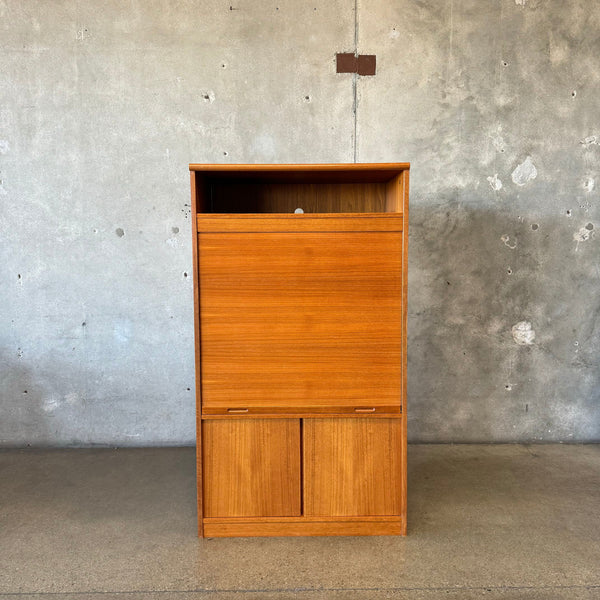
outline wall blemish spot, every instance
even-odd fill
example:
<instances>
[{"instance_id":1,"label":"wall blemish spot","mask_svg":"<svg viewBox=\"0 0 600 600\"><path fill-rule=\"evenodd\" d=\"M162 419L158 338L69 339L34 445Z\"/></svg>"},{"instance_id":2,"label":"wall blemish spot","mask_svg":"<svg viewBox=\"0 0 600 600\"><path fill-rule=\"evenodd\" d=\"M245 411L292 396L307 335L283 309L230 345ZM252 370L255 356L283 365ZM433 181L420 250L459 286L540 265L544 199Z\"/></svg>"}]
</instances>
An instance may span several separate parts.
<instances>
[{"instance_id":1,"label":"wall blemish spot","mask_svg":"<svg viewBox=\"0 0 600 600\"><path fill-rule=\"evenodd\" d=\"M586 179L583 183L583 187L585 191L589 192L593 191L593 190L595 186L595 180L591 177Z\"/></svg>"},{"instance_id":2,"label":"wall blemish spot","mask_svg":"<svg viewBox=\"0 0 600 600\"><path fill-rule=\"evenodd\" d=\"M503 188L502 181L498 178L498 174L496 173L493 177L488 175L487 180L494 191L498 191Z\"/></svg>"},{"instance_id":3,"label":"wall blemish spot","mask_svg":"<svg viewBox=\"0 0 600 600\"><path fill-rule=\"evenodd\" d=\"M532 161L531 156L527 156L524 162L518 165L512 173L511 177L513 182L519 186L523 186L529 182L537 177L537 170L535 166Z\"/></svg>"},{"instance_id":4,"label":"wall blemish spot","mask_svg":"<svg viewBox=\"0 0 600 600\"><path fill-rule=\"evenodd\" d=\"M531 229L534 231L538 230L539 229L539 225L536 223L534 223L531 225Z\"/></svg>"},{"instance_id":5,"label":"wall blemish spot","mask_svg":"<svg viewBox=\"0 0 600 600\"><path fill-rule=\"evenodd\" d=\"M121 238L125 235L125 233L123 229L119 227L115 231L116 235Z\"/></svg>"},{"instance_id":6,"label":"wall blemish spot","mask_svg":"<svg viewBox=\"0 0 600 600\"><path fill-rule=\"evenodd\" d=\"M501 236L501 240L507 247L511 249L515 249L517 247L517 243L516 239L511 245L510 241L510 237L506 234L505 234Z\"/></svg>"},{"instance_id":7,"label":"wall blemish spot","mask_svg":"<svg viewBox=\"0 0 600 600\"><path fill-rule=\"evenodd\" d=\"M585 229L592 231L594 228L594 224L590 222L586 224Z\"/></svg>"},{"instance_id":8,"label":"wall blemish spot","mask_svg":"<svg viewBox=\"0 0 600 600\"><path fill-rule=\"evenodd\" d=\"M211 90L205 92L201 95L204 101L212 104L215 100L215 93Z\"/></svg>"},{"instance_id":9,"label":"wall blemish spot","mask_svg":"<svg viewBox=\"0 0 600 600\"><path fill-rule=\"evenodd\" d=\"M572 211L569 209L566 210L566 215L569 217L573 216L572 215Z\"/></svg>"},{"instance_id":10,"label":"wall blemish spot","mask_svg":"<svg viewBox=\"0 0 600 600\"><path fill-rule=\"evenodd\" d=\"M587 137L580 141L580 144L587 146L594 145L599 145L598 136L594 135L592 135Z\"/></svg>"},{"instance_id":11,"label":"wall blemish spot","mask_svg":"<svg viewBox=\"0 0 600 600\"><path fill-rule=\"evenodd\" d=\"M173 234L178 234L179 232L179 228L175 226L171 228Z\"/></svg>"},{"instance_id":12,"label":"wall blemish spot","mask_svg":"<svg viewBox=\"0 0 600 600\"><path fill-rule=\"evenodd\" d=\"M519 345L532 345L536 335L531 323L527 321L521 321L512 326L512 336L515 342Z\"/></svg>"},{"instance_id":13,"label":"wall blemish spot","mask_svg":"<svg viewBox=\"0 0 600 600\"><path fill-rule=\"evenodd\" d=\"M577 94L576 90L573 90L571 93L571 97L574 99L575 98Z\"/></svg>"},{"instance_id":14,"label":"wall blemish spot","mask_svg":"<svg viewBox=\"0 0 600 600\"><path fill-rule=\"evenodd\" d=\"M578 231L573 234L573 240L577 242L575 251L577 251L580 243L584 242L590 239L590 238L594 233L586 227L588 226L583 226ZM593 230L593 224L592 227Z\"/></svg>"}]
</instances>

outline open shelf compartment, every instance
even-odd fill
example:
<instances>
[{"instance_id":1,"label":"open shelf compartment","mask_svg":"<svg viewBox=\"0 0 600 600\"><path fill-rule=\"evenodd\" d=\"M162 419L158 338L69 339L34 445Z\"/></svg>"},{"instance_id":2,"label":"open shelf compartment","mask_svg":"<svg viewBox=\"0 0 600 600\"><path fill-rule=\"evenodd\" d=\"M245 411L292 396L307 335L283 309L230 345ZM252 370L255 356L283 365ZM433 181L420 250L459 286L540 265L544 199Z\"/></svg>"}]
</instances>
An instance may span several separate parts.
<instances>
[{"instance_id":1,"label":"open shelf compartment","mask_svg":"<svg viewBox=\"0 0 600 600\"><path fill-rule=\"evenodd\" d=\"M229 165L190 165L193 181L198 192L197 213L202 214L313 214L402 213L405 182L404 175L409 166L404 164L392 164L380 165L357 164L344 166L336 165L275 165L268 168L262 165L235 165L235 170L229 169Z\"/></svg>"}]
</instances>

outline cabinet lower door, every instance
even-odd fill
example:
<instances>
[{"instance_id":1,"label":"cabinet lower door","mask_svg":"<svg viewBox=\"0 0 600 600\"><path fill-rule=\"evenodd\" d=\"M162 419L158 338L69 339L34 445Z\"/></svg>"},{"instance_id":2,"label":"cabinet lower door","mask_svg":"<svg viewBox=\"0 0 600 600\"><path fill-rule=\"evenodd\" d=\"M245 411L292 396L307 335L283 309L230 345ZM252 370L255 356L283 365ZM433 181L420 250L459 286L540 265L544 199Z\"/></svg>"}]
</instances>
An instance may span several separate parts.
<instances>
[{"instance_id":1,"label":"cabinet lower door","mask_svg":"<svg viewBox=\"0 0 600 600\"><path fill-rule=\"evenodd\" d=\"M304 419L303 424L304 505L304 516L389 516L402 514L402 419L372 418L326 418L322 419Z\"/></svg>"},{"instance_id":2,"label":"cabinet lower door","mask_svg":"<svg viewBox=\"0 0 600 600\"><path fill-rule=\"evenodd\" d=\"M204 517L247 517L300 516L301 512L300 419L237 419L205 420L202 424Z\"/></svg>"}]
</instances>

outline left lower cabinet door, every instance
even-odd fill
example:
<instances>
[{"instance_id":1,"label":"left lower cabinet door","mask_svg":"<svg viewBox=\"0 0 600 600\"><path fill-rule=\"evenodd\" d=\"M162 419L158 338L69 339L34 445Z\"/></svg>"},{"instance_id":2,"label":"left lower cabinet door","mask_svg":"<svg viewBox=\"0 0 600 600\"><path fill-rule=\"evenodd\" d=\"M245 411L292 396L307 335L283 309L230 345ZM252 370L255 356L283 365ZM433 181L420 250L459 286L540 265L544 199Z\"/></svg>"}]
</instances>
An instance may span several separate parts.
<instances>
[{"instance_id":1,"label":"left lower cabinet door","mask_svg":"<svg viewBox=\"0 0 600 600\"><path fill-rule=\"evenodd\" d=\"M301 492L300 419L277 419L233 418L228 419L203 420L202 424L203 464L203 499L205 517L248 517L301 516Z\"/></svg>"}]
</instances>

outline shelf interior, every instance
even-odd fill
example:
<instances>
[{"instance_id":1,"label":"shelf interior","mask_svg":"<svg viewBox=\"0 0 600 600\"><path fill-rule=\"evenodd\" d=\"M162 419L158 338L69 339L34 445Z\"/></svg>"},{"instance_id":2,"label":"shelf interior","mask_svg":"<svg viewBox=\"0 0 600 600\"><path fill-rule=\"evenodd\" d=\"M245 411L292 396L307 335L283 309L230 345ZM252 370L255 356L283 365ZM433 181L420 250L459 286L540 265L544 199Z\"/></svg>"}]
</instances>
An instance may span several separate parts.
<instances>
[{"instance_id":1,"label":"shelf interior","mask_svg":"<svg viewBox=\"0 0 600 600\"><path fill-rule=\"evenodd\" d=\"M402 174L392 173L384 180L361 180L355 176L354 180L343 179L329 180L321 175L317 178L313 177L283 179L279 173L277 178L270 174L263 178L255 176L246 178L239 176L231 177L221 175L216 177L201 173L196 173L196 188L199 193L197 209L199 213L226 214L245 214L266 213L291 214L296 212L313 213L402 213Z\"/></svg>"}]
</instances>

